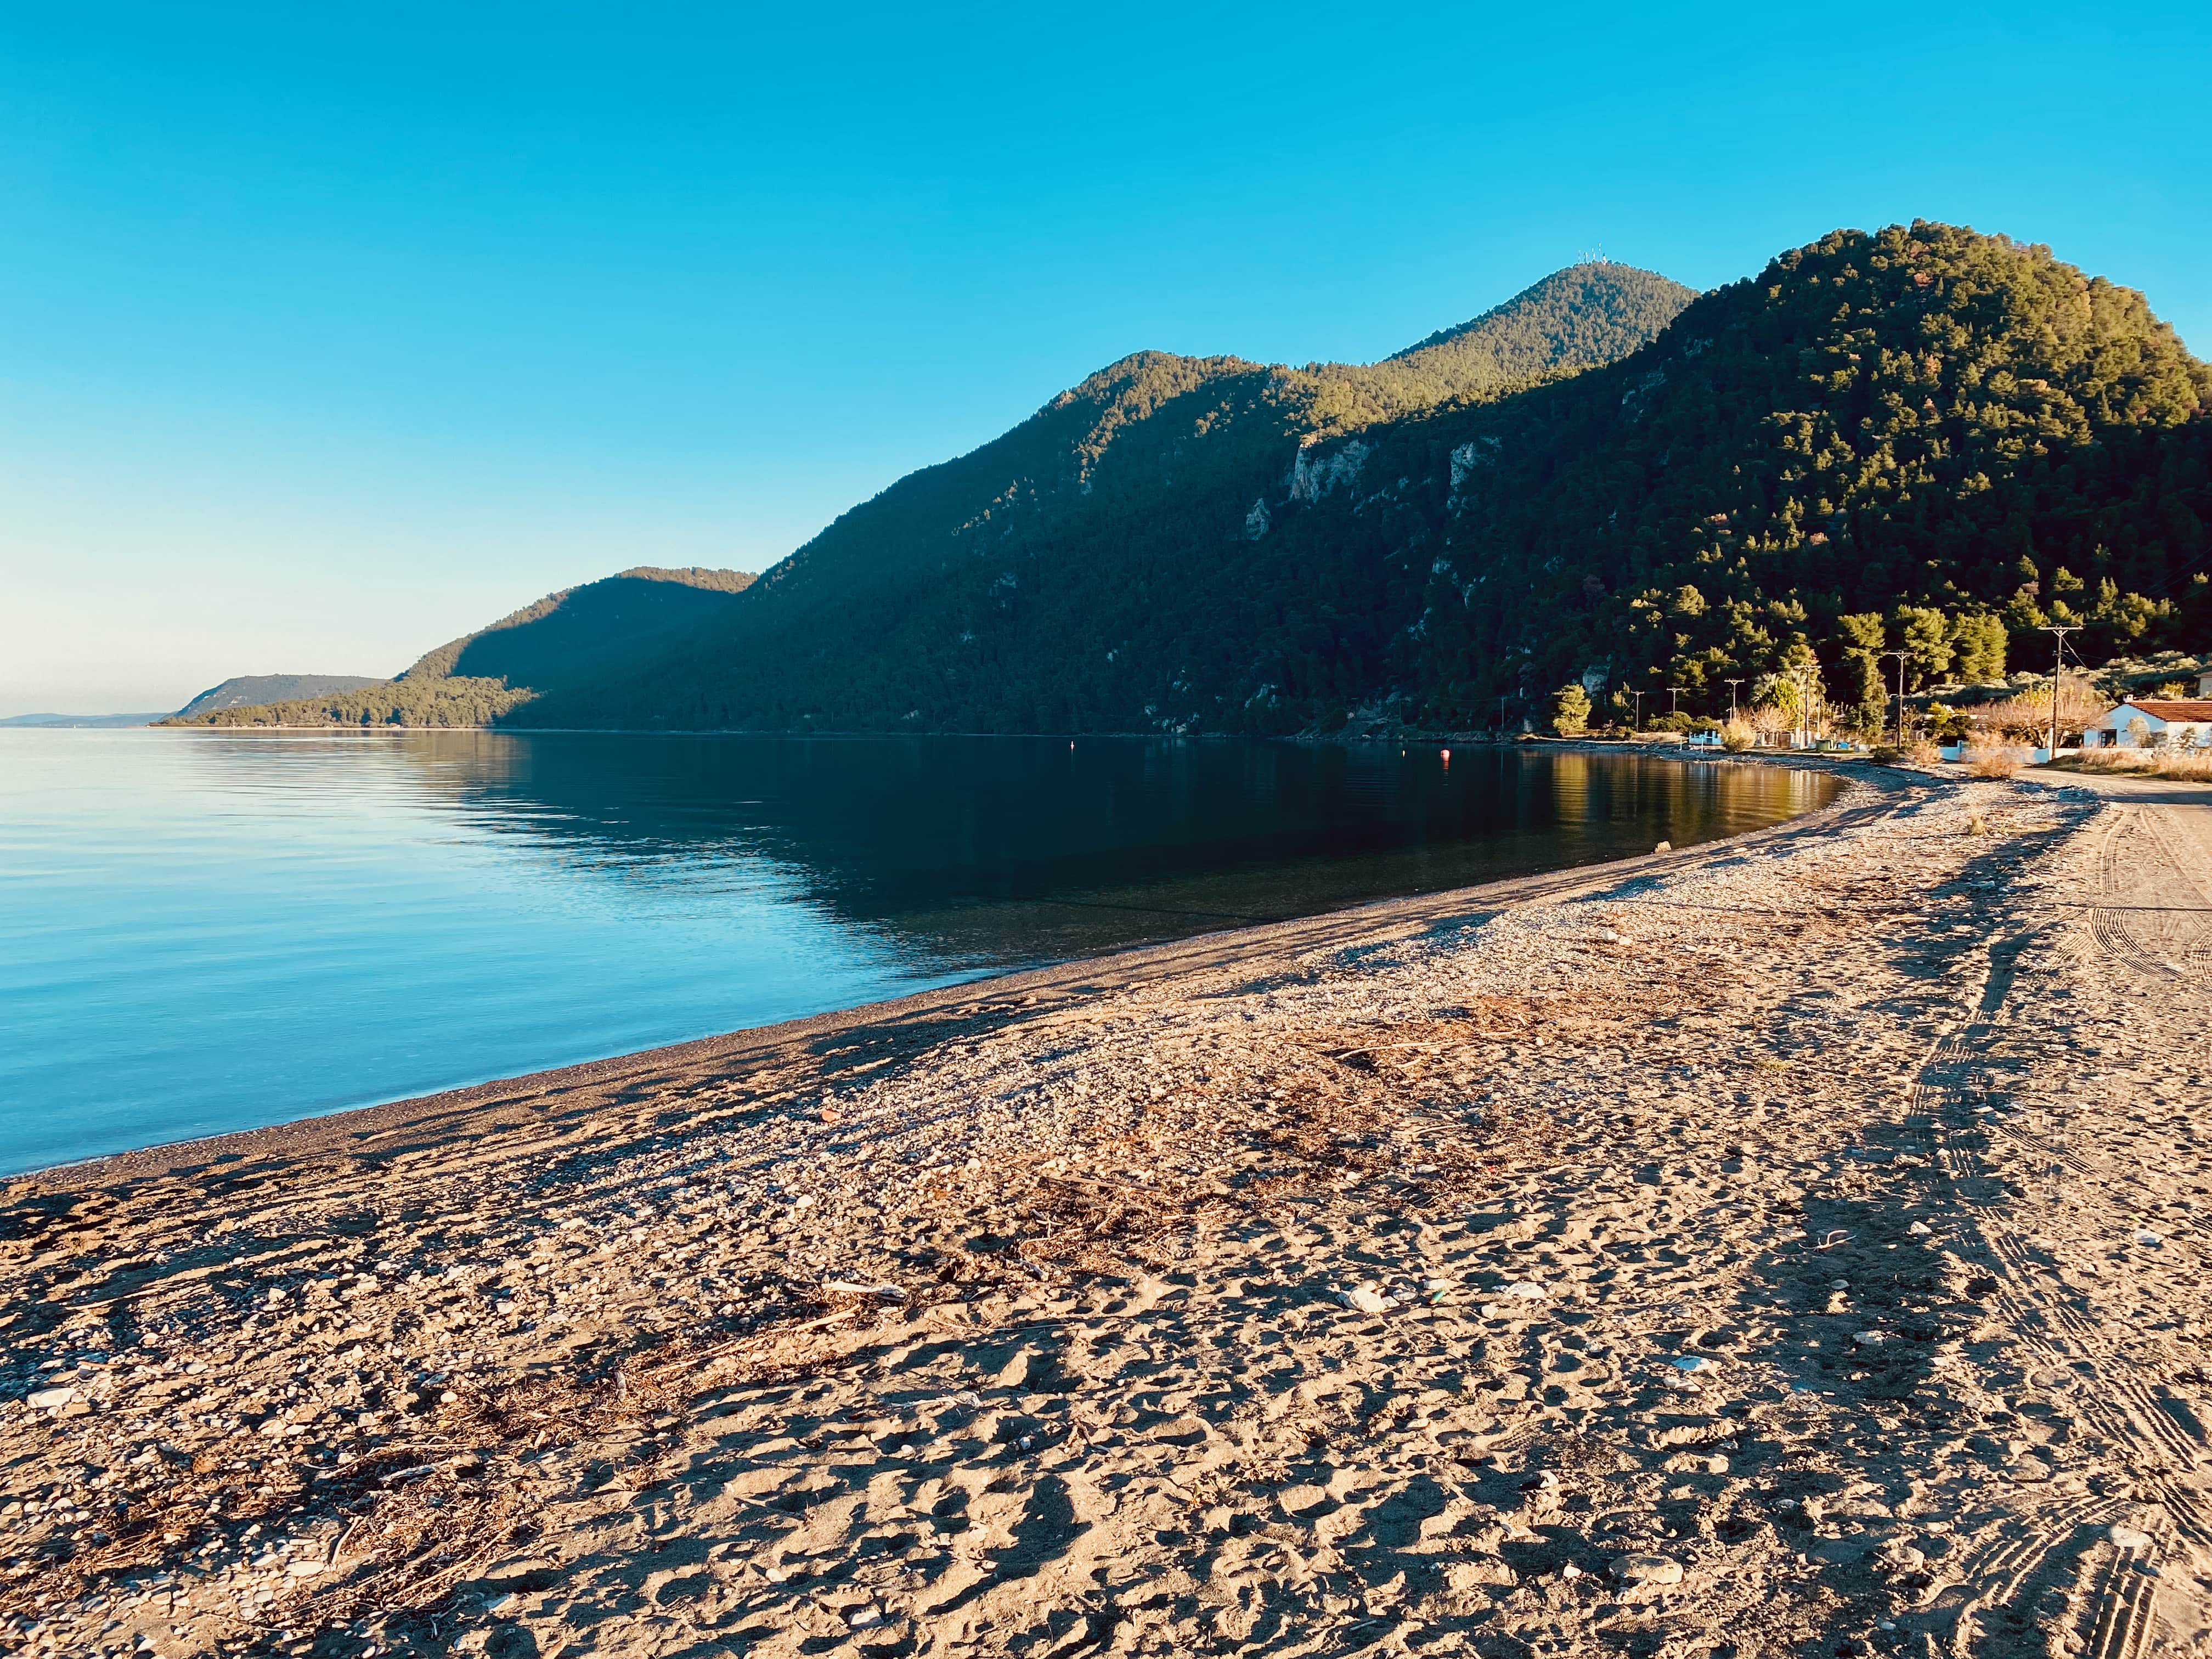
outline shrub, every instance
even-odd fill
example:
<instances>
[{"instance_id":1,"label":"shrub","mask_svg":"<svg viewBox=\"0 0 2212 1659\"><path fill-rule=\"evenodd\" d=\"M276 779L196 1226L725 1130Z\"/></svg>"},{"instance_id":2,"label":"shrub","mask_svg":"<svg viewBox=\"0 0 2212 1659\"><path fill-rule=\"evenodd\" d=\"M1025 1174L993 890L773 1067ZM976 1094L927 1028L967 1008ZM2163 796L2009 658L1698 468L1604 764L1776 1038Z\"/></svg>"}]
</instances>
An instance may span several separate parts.
<instances>
[{"instance_id":1,"label":"shrub","mask_svg":"<svg viewBox=\"0 0 2212 1659\"><path fill-rule=\"evenodd\" d=\"M1756 734L1750 723L1739 718L1731 720L1721 726L1723 748L1730 752L1741 752L1753 746Z\"/></svg>"},{"instance_id":2,"label":"shrub","mask_svg":"<svg viewBox=\"0 0 2212 1659\"><path fill-rule=\"evenodd\" d=\"M2002 700L1969 707L1959 712L1978 738L1992 741L2002 738L2042 744L2051 724L2052 695L2048 687L2037 687ZM2087 681L2069 674L2060 684L2057 721L2062 738L2069 732L2079 732L2105 712L2107 702Z\"/></svg>"},{"instance_id":3,"label":"shrub","mask_svg":"<svg viewBox=\"0 0 2212 1659\"><path fill-rule=\"evenodd\" d=\"M2069 762L2072 769L2103 774L2117 774L2134 772L2141 769L2131 751L2106 748L2082 750Z\"/></svg>"},{"instance_id":4,"label":"shrub","mask_svg":"<svg viewBox=\"0 0 2212 1659\"><path fill-rule=\"evenodd\" d=\"M1978 743L1970 745L1962 752L1961 760L1974 776L1990 779L2008 779L2016 775L2027 760L2027 751L2015 745L2000 744Z\"/></svg>"},{"instance_id":5,"label":"shrub","mask_svg":"<svg viewBox=\"0 0 2212 1659\"><path fill-rule=\"evenodd\" d=\"M1930 737L1943 743L1960 741L1967 733L1968 723L1965 715L1939 702L1932 702L1923 711L1923 720Z\"/></svg>"},{"instance_id":6,"label":"shrub","mask_svg":"<svg viewBox=\"0 0 2212 1659\"><path fill-rule=\"evenodd\" d=\"M2212 750L2199 749L2167 749L2155 751L2152 769L2154 775L2163 779L2186 780L2212 782Z\"/></svg>"}]
</instances>

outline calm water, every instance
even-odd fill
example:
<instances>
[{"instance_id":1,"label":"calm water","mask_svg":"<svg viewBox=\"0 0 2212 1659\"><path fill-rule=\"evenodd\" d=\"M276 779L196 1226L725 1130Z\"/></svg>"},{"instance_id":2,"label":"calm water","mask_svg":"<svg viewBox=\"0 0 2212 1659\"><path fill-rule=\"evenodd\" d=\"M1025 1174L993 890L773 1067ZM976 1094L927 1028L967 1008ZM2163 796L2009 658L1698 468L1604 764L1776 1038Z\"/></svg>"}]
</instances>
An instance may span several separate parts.
<instances>
[{"instance_id":1,"label":"calm water","mask_svg":"<svg viewBox=\"0 0 2212 1659\"><path fill-rule=\"evenodd\" d=\"M1133 740L871 739L0 731L0 1170L252 1127L859 1004L1001 969L1404 893L1708 839L1777 820L1826 799L1827 779L1757 768L1462 749L1445 765L1436 750Z\"/></svg>"}]
</instances>

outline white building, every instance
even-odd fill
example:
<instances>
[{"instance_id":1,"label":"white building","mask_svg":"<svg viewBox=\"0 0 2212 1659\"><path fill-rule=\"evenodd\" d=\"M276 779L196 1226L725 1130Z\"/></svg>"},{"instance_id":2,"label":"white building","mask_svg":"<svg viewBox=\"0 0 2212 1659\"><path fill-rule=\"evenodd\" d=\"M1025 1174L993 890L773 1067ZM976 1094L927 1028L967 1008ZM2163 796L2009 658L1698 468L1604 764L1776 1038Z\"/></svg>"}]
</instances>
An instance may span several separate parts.
<instances>
[{"instance_id":1,"label":"white building","mask_svg":"<svg viewBox=\"0 0 2212 1659\"><path fill-rule=\"evenodd\" d=\"M2124 702L2086 727L2083 738L2083 748L2121 748L2142 746L2212 747L2212 696L2193 700L2139 699ZM2205 685L2212 688L2212 676L2206 676Z\"/></svg>"}]
</instances>

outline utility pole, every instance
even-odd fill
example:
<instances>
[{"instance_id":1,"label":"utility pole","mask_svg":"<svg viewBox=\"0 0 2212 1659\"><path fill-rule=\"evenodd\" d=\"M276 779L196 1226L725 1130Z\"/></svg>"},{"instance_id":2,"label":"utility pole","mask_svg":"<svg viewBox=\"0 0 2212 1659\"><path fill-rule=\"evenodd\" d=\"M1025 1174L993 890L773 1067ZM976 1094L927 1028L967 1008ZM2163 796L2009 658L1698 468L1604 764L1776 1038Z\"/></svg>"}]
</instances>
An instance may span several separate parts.
<instances>
[{"instance_id":1,"label":"utility pole","mask_svg":"<svg viewBox=\"0 0 2212 1659\"><path fill-rule=\"evenodd\" d=\"M1903 704L1905 663L1913 654L1908 651L1899 649L1878 653L1878 659L1895 658L1897 661L1898 690L1897 694L1897 734L1900 746L1905 740Z\"/></svg>"},{"instance_id":2,"label":"utility pole","mask_svg":"<svg viewBox=\"0 0 2212 1659\"><path fill-rule=\"evenodd\" d=\"M1636 700L1635 728L1641 731L1641 702L1646 693L1643 690L1632 689L1631 694Z\"/></svg>"},{"instance_id":3,"label":"utility pole","mask_svg":"<svg viewBox=\"0 0 2212 1659\"><path fill-rule=\"evenodd\" d=\"M1737 719L1737 696L1736 688L1742 684L1742 677L1729 678L1725 681L1730 690L1730 713L1729 717L1732 723Z\"/></svg>"},{"instance_id":4,"label":"utility pole","mask_svg":"<svg viewBox=\"0 0 2212 1659\"><path fill-rule=\"evenodd\" d=\"M1505 716L1505 709L1508 698L1507 694L1501 694L1499 697L1500 713L1498 726L1500 740L1504 739L1506 734Z\"/></svg>"},{"instance_id":5,"label":"utility pole","mask_svg":"<svg viewBox=\"0 0 2212 1659\"><path fill-rule=\"evenodd\" d=\"M1670 717L1678 712L1680 687L1671 685L1668 688L1670 696L1670 706L1669 714Z\"/></svg>"},{"instance_id":6,"label":"utility pole","mask_svg":"<svg viewBox=\"0 0 2212 1659\"><path fill-rule=\"evenodd\" d=\"M2055 650L2049 744L2047 754L2049 761L2055 762L2058 745L2060 690L2063 670L2063 637L2068 632L2079 631L2079 625L2057 626L2047 625L2040 630L2054 634Z\"/></svg>"},{"instance_id":7,"label":"utility pole","mask_svg":"<svg viewBox=\"0 0 2212 1659\"><path fill-rule=\"evenodd\" d=\"M1812 691L1809 681L1816 671L1809 665L1799 664L1791 674L1797 689L1796 716L1798 727L1796 734L1799 747L1809 747L1811 744Z\"/></svg>"}]
</instances>

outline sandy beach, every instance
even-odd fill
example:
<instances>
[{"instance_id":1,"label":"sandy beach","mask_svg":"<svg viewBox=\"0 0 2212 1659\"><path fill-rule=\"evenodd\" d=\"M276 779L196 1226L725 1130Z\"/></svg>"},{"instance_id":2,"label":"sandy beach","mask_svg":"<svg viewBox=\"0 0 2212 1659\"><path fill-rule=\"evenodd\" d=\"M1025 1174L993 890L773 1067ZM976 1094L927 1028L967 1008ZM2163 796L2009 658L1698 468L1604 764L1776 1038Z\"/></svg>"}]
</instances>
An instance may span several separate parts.
<instances>
[{"instance_id":1,"label":"sandy beach","mask_svg":"<svg viewBox=\"0 0 2212 1659\"><path fill-rule=\"evenodd\" d=\"M2130 1655L2212 1651L2212 1233L2203 1110L2212 1075L2212 790L2090 776L1981 782L1867 769L1823 811L1734 842L1158 947L406 1104L9 1181L1 1204L0 1645L29 1654L599 1655L846 1654Z\"/></svg>"}]
</instances>

